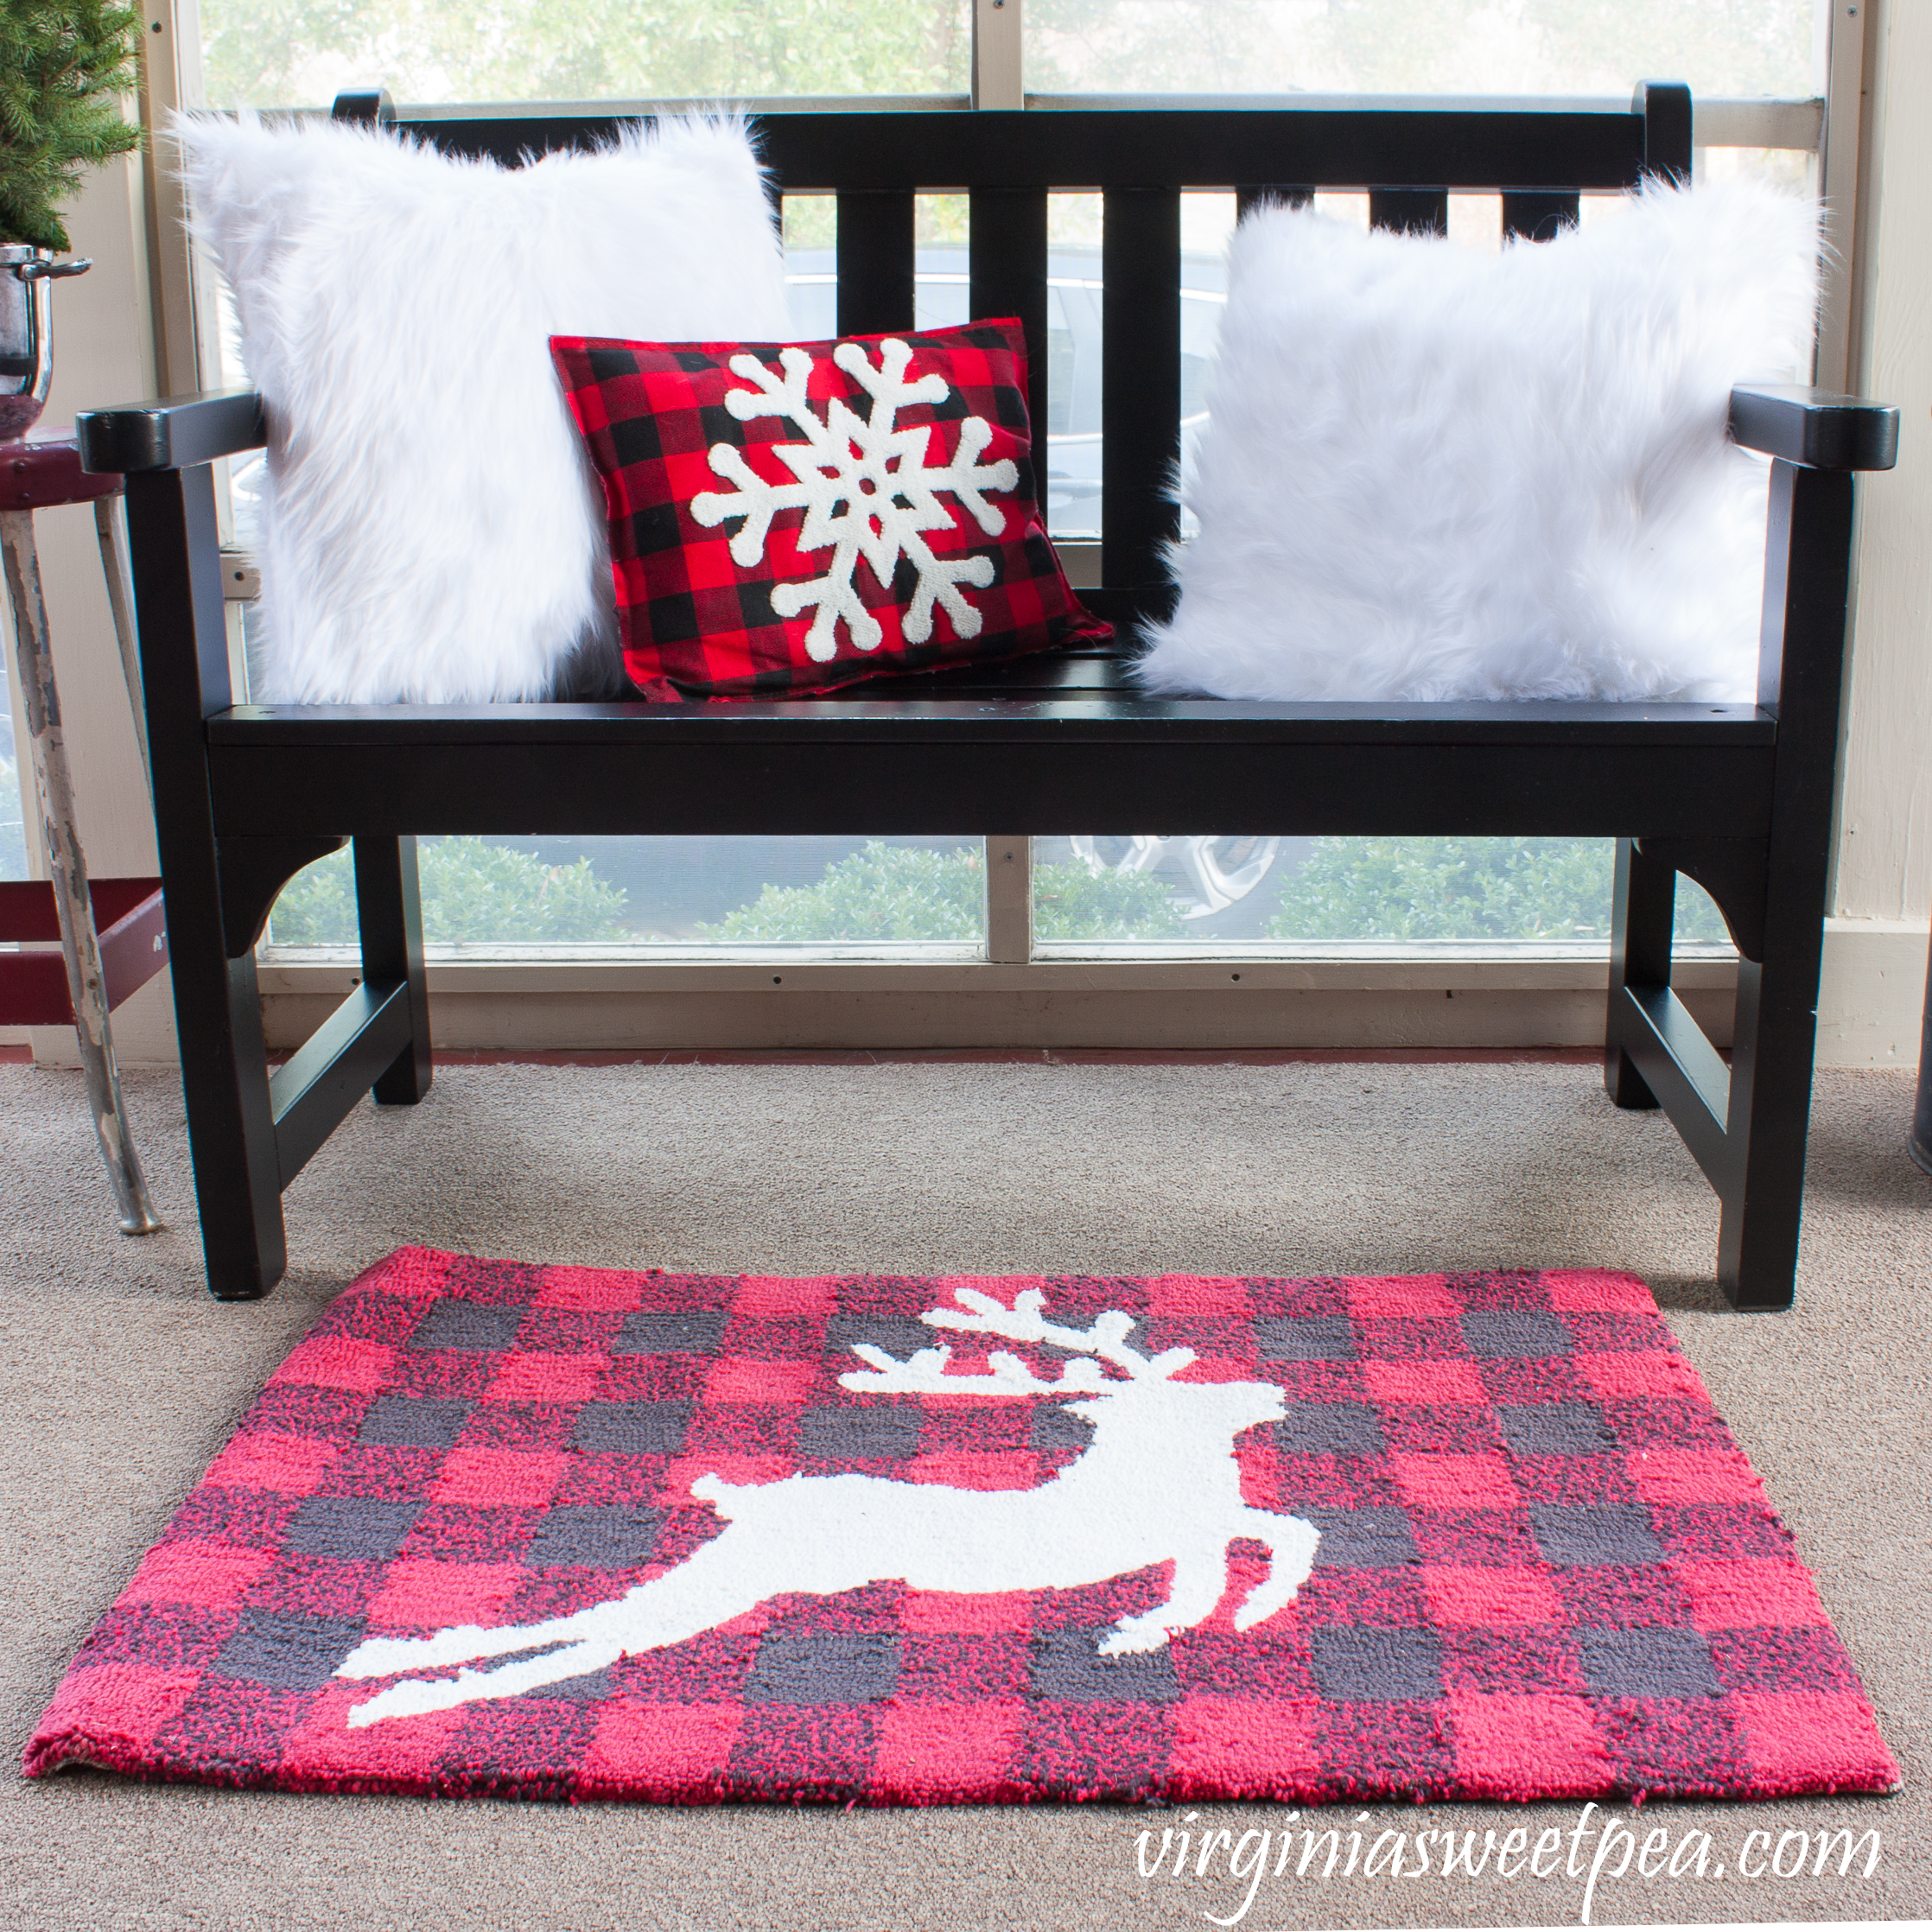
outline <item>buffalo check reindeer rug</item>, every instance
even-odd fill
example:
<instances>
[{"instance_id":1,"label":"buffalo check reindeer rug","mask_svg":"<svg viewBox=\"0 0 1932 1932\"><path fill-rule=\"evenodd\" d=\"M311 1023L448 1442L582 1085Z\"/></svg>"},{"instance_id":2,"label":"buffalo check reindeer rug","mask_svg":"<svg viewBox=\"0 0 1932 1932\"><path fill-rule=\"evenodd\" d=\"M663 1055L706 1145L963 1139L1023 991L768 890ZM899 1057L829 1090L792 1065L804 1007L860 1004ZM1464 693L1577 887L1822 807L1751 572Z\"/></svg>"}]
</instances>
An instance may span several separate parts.
<instances>
[{"instance_id":1,"label":"buffalo check reindeer rug","mask_svg":"<svg viewBox=\"0 0 1932 1932\"><path fill-rule=\"evenodd\" d=\"M1898 1776L1856 1675L1757 1480L1636 1279L1593 1272L1477 1274L1384 1279L697 1277L493 1262L404 1249L346 1288L283 1366L77 1657L25 1751L29 1776L79 1763L143 1777L304 1790L708 1802L1004 1802L1038 1800L1712 1798L1891 1789Z\"/></svg>"}]
</instances>

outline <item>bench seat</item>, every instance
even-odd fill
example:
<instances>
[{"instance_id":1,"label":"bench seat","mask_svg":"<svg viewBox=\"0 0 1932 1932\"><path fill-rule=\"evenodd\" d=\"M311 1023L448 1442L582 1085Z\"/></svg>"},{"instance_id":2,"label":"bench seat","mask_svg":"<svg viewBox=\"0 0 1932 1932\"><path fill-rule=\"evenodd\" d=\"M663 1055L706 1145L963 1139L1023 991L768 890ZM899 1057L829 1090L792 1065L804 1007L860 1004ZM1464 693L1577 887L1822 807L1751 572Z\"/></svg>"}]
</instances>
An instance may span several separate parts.
<instances>
[{"instance_id":1,"label":"bench seat","mask_svg":"<svg viewBox=\"0 0 1932 1932\"><path fill-rule=\"evenodd\" d=\"M218 834L283 837L461 832L507 835L734 833L971 835L1014 820L1056 830L1143 824L1167 834L1408 834L1764 838L1771 823L1777 722L1756 707L1613 704L1307 705L1146 700L1093 686L1094 666L1045 664L1035 672L1045 689L984 689L972 695L688 707L610 704L413 708L237 707L207 721L207 763ZM1081 672L1081 683L1049 682L1058 670Z\"/></svg>"}]
</instances>

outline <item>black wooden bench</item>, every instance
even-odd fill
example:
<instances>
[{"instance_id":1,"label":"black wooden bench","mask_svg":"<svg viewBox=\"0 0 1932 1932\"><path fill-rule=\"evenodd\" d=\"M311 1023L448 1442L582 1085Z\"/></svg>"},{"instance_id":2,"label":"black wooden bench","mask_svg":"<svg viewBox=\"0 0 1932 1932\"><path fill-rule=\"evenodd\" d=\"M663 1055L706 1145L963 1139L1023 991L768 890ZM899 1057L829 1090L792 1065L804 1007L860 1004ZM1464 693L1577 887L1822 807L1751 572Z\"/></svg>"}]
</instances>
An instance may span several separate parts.
<instances>
[{"instance_id":1,"label":"black wooden bench","mask_svg":"<svg viewBox=\"0 0 1932 1932\"><path fill-rule=\"evenodd\" d=\"M1517 703L1419 705L1153 701L1136 694L1115 656L1083 651L986 670L865 683L842 700L736 704L294 708L232 702L211 462L264 443L259 400L238 391L91 413L79 425L87 466L124 473L182 1066L209 1285L224 1300L261 1295L287 1265L280 1194L366 1089L385 1104L419 1100L432 1076L414 839L416 834L971 834L1015 823L1043 833L1135 825L1190 834L1529 835L1618 838L1605 1082L1620 1107L1664 1106L1722 1200L1718 1279L1739 1307L1788 1306L1796 1262L1849 580L1853 472L1893 463L1897 412L1802 389L1751 388L1732 396L1736 440L1774 457L1760 695L1757 705ZM1535 238L1575 217L1579 194L1690 171L1693 107L1686 88L1651 84L1625 112L1444 105L769 113L755 124L779 190L838 193L838 329L847 334L912 326L914 190L969 190L971 313L1021 316L1030 341L1033 421L1046 422L1047 192L1104 192L1103 585L1086 600L1120 624L1165 604L1159 556L1177 516L1166 490L1180 420L1180 191L1235 188L1243 200L1366 188L1377 224L1442 231L1449 191L1501 193L1505 230ZM308 1044L270 1075L253 951L279 887L344 840L353 840L363 982ZM1672 907L1680 871L1711 891L1742 955L1729 1067L1670 989ZM611 115L536 114L400 119L446 150L501 158L603 141L620 123ZM339 101L345 118L394 119L384 96Z\"/></svg>"}]
</instances>

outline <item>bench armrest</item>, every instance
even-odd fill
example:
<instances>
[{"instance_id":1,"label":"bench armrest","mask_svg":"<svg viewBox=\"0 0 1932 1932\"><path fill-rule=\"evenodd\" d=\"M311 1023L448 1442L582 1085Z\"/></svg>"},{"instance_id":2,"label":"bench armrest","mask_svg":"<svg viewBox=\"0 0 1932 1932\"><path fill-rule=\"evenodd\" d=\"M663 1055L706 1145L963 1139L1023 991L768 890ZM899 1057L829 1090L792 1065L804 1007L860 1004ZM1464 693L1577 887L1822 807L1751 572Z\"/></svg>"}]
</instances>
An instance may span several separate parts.
<instances>
[{"instance_id":1,"label":"bench armrest","mask_svg":"<svg viewBox=\"0 0 1932 1932\"><path fill-rule=\"evenodd\" d=\"M1897 408L1797 385L1751 384L1732 388L1729 419L1731 435L1738 445L1805 467L1838 471L1886 471L1896 466L1900 416Z\"/></svg>"},{"instance_id":2,"label":"bench armrest","mask_svg":"<svg viewBox=\"0 0 1932 1932\"><path fill-rule=\"evenodd\" d=\"M265 445L267 430L261 397L252 390L232 390L81 413L75 419L82 470L134 473L187 468Z\"/></svg>"},{"instance_id":3,"label":"bench armrest","mask_svg":"<svg viewBox=\"0 0 1932 1932\"><path fill-rule=\"evenodd\" d=\"M264 446L268 434L260 396L253 391L236 390L80 414L75 420L82 469L90 473L135 473L184 467ZM1896 465L1899 422L1897 409L1796 385L1739 385L1732 391L1729 430L1739 445L1808 467L1840 470L1886 470Z\"/></svg>"}]
</instances>

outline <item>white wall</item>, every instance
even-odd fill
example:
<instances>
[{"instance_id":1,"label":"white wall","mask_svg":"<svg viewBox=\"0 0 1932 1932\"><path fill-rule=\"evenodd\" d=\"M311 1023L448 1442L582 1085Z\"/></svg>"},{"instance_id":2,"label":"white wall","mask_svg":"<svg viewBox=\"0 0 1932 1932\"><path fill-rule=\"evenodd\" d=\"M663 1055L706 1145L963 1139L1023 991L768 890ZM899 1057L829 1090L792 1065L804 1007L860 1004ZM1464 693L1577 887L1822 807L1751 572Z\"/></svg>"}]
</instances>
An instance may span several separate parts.
<instances>
[{"instance_id":1,"label":"white wall","mask_svg":"<svg viewBox=\"0 0 1932 1932\"><path fill-rule=\"evenodd\" d=\"M1866 0L1867 149L1857 384L1862 393L1901 407L1902 432L1897 470L1861 480L1858 600L1843 759L1836 870L1820 1015L1821 1062L1916 1065L1932 904L1932 7L1923 0Z\"/></svg>"}]
</instances>

